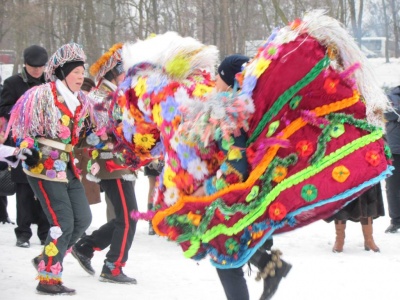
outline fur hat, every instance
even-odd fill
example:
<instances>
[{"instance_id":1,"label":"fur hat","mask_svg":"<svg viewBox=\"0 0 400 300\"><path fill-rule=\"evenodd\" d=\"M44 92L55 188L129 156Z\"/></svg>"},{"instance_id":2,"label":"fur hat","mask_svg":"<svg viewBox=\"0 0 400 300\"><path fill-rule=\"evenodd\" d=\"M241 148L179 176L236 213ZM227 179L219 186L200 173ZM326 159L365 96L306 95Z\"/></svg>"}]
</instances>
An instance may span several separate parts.
<instances>
[{"instance_id":1,"label":"fur hat","mask_svg":"<svg viewBox=\"0 0 400 300\"><path fill-rule=\"evenodd\" d=\"M33 67L41 67L45 65L47 63L48 57L47 51L42 47L37 45L32 45L24 50L23 55L25 65L26 64Z\"/></svg>"},{"instance_id":2,"label":"fur hat","mask_svg":"<svg viewBox=\"0 0 400 300\"><path fill-rule=\"evenodd\" d=\"M46 79L47 80L55 81L58 77L57 78L56 72L61 74L61 72L56 69L59 67L63 68L65 64L72 62L82 62L78 65L83 65L86 60L86 56L82 48L79 44L74 43L70 43L62 46L50 57L48 64L45 71ZM68 75L64 73L65 76ZM76 65L74 68L78 66Z\"/></svg>"},{"instance_id":3,"label":"fur hat","mask_svg":"<svg viewBox=\"0 0 400 300\"><path fill-rule=\"evenodd\" d=\"M121 58L123 44L120 43L115 44L95 62L90 68L90 74L96 78L94 79L98 82L110 72L113 77L117 76L124 72L122 65L122 56ZM112 79L111 77L106 79Z\"/></svg>"}]
</instances>

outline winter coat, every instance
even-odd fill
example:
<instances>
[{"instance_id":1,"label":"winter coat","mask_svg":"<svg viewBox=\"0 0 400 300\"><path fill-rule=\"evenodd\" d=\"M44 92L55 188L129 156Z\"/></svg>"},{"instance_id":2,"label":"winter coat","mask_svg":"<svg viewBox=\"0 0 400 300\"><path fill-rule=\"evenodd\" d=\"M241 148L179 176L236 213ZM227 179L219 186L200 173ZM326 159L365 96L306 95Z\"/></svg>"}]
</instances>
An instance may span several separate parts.
<instances>
[{"instance_id":1,"label":"winter coat","mask_svg":"<svg viewBox=\"0 0 400 300\"><path fill-rule=\"evenodd\" d=\"M385 113L385 119L387 120L386 127L386 133L387 143L390 149L393 154L400 154L400 85L392 89L388 96L391 104L395 112L391 110Z\"/></svg>"},{"instance_id":2,"label":"winter coat","mask_svg":"<svg viewBox=\"0 0 400 300\"><path fill-rule=\"evenodd\" d=\"M45 83L45 79L43 74L39 79L34 78L27 73L25 67L21 73L12 76L8 78L4 81L4 84L0 99L0 117L4 117L8 120L10 116L10 112L14 105L17 101L26 91L35 86ZM11 170L11 178L13 182L20 183L28 183L25 173L23 172L21 162L16 168ZM15 146L15 143L10 139L5 143L11 146Z\"/></svg>"}]
</instances>

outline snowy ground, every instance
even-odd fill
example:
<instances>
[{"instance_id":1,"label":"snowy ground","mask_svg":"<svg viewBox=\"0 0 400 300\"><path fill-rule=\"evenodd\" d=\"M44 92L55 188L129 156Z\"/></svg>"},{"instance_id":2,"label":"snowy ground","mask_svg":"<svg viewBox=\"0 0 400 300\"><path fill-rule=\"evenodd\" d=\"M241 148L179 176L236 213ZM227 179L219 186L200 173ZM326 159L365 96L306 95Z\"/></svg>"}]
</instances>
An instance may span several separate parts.
<instances>
[{"instance_id":1,"label":"snowy ground","mask_svg":"<svg viewBox=\"0 0 400 300\"><path fill-rule=\"evenodd\" d=\"M301 229L274 237L275 246L283 251L285 260L294 265L287 278L283 280L273 300L286 300L290 299L303 300L374 300L378 299L391 300L400 300L400 293L395 286L400 283L397 275L400 269L400 234L385 234L384 231L391 221L387 215L374 221L375 241L381 249L381 253L366 252L363 248L361 225L357 223L349 223L347 227L345 249L343 253L337 254L331 252L335 234L334 225L320 221ZM130 258L124 271L138 280L138 285L117 285L97 281L105 255L105 251L96 253L92 263L98 273L93 277L84 272L74 258L70 254L65 257L63 278L66 286L77 289L76 300L90 299L105 300L112 299L165 300L181 300L226 299L215 270L206 259L198 263L183 257L182 252L177 245L162 238L147 235L147 223L141 221L138 225L136 236L130 252ZM29 249L17 248L15 244L14 225L0 225L0 300L30 300L41 299L46 296L35 294L36 283L35 279L36 273L30 260L41 252L40 240L34 235ZM370 60L381 86L392 87L400 84L400 59L392 59L388 65L383 58ZM146 208L148 183L146 178L141 176L136 186L136 191L139 207L143 212ZM105 221L105 206L104 202L92 206L93 220L89 232L101 226ZM262 283L254 281L255 271L247 278L251 299L257 300L262 290ZM15 220L15 196L9 198L9 212L11 219ZM4 65L0 72L6 71Z\"/></svg>"},{"instance_id":2,"label":"snowy ground","mask_svg":"<svg viewBox=\"0 0 400 300\"><path fill-rule=\"evenodd\" d=\"M399 300L399 293L396 287L399 282L397 274L400 268L400 234L385 234L384 231L390 222L388 216L377 219L374 224L375 240L381 249L381 253L366 252L363 248L361 225L357 223L349 223L346 232L346 241L344 253L336 254L331 252L332 244L334 240L334 225L320 221L306 227L275 237L275 245L283 251L285 260L294 265L287 278L283 280L273 300L322 300L353 299L373 300L378 299ZM226 299L214 269L206 259L198 263L184 258L179 247L165 239L147 234L147 224L142 221L139 225L126 268L125 273L138 279L138 285L119 285L97 281L105 255L105 251L96 253L92 263L98 273L93 277L84 272L70 253L64 260L64 285L78 290L73 299L91 299L106 300L110 299L171 300L181 300ZM35 294L36 283L35 279L36 273L30 262L41 250L39 239L35 235L31 239L31 247L27 249L15 247L14 225L0 225L0 235L1 239L0 250L0 299L28 300L41 299L46 296ZM93 222L89 230L92 231L105 222L105 206L104 202L92 206ZM140 209L144 210L146 206L147 178L141 175L135 189ZM252 300L261 294L262 284L254 280L255 272L247 280ZM15 196L9 198L9 212L11 219L15 220Z\"/></svg>"}]
</instances>

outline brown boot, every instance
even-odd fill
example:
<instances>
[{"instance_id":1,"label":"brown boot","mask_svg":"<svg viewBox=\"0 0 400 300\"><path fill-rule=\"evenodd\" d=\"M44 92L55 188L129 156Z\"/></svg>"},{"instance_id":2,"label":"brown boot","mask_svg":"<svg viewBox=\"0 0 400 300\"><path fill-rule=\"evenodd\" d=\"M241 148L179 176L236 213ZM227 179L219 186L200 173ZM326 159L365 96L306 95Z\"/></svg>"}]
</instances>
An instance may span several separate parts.
<instances>
[{"instance_id":1,"label":"brown boot","mask_svg":"<svg viewBox=\"0 0 400 300\"><path fill-rule=\"evenodd\" d=\"M335 253L339 253L343 252L344 241L345 239L345 235L346 221L336 220L335 221L336 239L332 251Z\"/></svg>"},{"instance_id":2,"label":"brown boot","mask_svg":"<svg viewBox=\"0 0 400 300\"><path fill-rule=\"evenodd\" d=\"M372 251L376 252L380 252L380 251L379 247L375 244L373 237L373 236L373 235L372 217L367 218L363 218L361 219L362 229L364 237L364 247L366 251L372 250Z\"/></svg>"}]
</instances>

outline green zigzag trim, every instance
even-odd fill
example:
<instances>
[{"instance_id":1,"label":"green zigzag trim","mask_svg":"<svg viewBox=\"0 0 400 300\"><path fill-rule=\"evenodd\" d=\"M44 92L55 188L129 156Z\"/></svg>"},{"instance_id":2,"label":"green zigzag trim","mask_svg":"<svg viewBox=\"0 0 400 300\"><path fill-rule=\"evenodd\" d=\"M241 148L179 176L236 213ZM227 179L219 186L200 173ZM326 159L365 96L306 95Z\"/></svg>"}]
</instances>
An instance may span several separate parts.
<instances>
[{"instance_id":1,"label":"green zigzag trim","mask_svg":"<svg viewBox=\"0 0 400 300\"><path fill-rule=\"evenodd\" d=\"M271 109L266 112L254 131L247 141L247 146L251 144L259 136L266 125L282 108L296 93L314 80L328 65L330 61L329 57L327 55L321 60L300 80L295 84L285 91L275 102L272 106Z\"/></svg>"},{"instance_id":2,"label":"green zigzag trim","mask_svg":"<svg viewBox=\"0 0 400 300\"><path fill-rule=\"evenodd\" d=\"M282 192L286 189L307 179L333 164L347 155L381 138L383 134L381 130L377 130L350 143L330 154L314 165L310 166L302 171L299 172L284 180L271 191L263 200L258 210L254 211L246 216L235 224L234 227L228 228L225 224L220 224L212 228L207 232L204 233L202 239L198 236L190 238L191 243L192 243L188 250L184 251L184 256L189 258L195 255L200 246L200 241L206 243L221 234L231 236L239 232L252 223L265 212L267 206Z\"/></svg>"}]
</instances>

